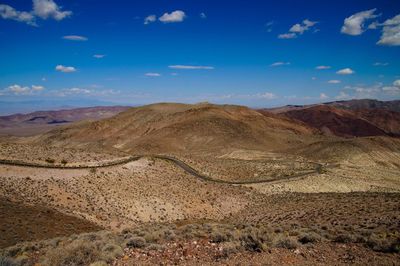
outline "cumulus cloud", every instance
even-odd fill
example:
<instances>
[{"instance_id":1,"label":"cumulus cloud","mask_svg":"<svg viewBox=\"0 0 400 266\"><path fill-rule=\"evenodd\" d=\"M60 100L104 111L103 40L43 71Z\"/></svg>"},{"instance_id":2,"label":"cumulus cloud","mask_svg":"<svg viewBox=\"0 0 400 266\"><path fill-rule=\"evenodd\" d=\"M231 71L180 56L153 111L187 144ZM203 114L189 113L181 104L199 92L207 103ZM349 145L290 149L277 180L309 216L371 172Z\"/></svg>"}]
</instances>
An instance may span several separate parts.
<instances>
[{"instance_id":1,"label":"cumulus cloud","mask_svg":"<svg viewBox=\"0 0 400 266\"><path fill-rule=\"evenodd\" d=\"M340 100L352 99L350 98L352 97L348 94L342 91L341 92L340 90L339 95L336 96L335 99Z\"/></svg>"},{"instance_id":2,"label":"cumulus cloud","mask_svg":"<svg viewBox=\"0 0 400 266\"><path fill-rule=\"evenodd\" d=\"M32 85L31 87L33 91L40 91L44 90L44 87L39 85Z\"/></svg>"},{"instance_id":3,"label":"cumulus cloud","mask_svg":"<svg viewBox=\"0 0 400 266\"><path fill-rule=\"evenodd\" d=\"M320 97L318 97L322 100L328 99L330 97L328 96L324 93L320 93Z\"/></svg>"},{"instance_id":4,"label":"cumulus cloud","mask_svg":"<svg viewBox=\"0 0 400 266\"><path fill-rule=\"evenodd\" d=\"M286 33L278 35L278 38L281 39L291 39L295 38L299 35L301 35L305 32L309 30L315 26L318 22L317 21L313 21L306 19L299 23L295 24L290 28L288 33Z\"/></svg>"},{"instance_id":5,"label":"cumulus cloud","mask_svg":"<svg viewBox=\"0 0 400 266\"><path fill-rule=\"evenodd\" d=\"M328 83L331 84L338 84L342 82L339 80L329 80Z\"/></svg>"},{"instance_id":6,"label":"cumulus cloud","mask_svg":"<svg viewBox=\"0 0 400 266\"><path fill-rule=\"evenodd\" d=\"M107 55L103 54L96 54L92 56L95 58L100 59L105 57Z\"/></svg>"},{"instance_id":7,"label":"cumulus cloud","mask_svg":"<svg viewBox=\"0 0 400 266\"><path fill-rule=\"evenodd\" d=\"M384 85L383 83L378 83L374 85L370 86L356 85L358 86L348 86L344 87L344 89L349 98L359 99L366 98L380 98L395 97L399 97L400 95L400 80L395 80L392 84L388 85Z\"/></svg>"},{"instance_id":8,"label":"cumulus cloud","mask_svg":"<svg viewBox=\"0 0 400 266\"><path fill-rule=\"evenodd\" d=\"M18 11L12 7L8 5L2 4L0 4L0 15L3 19L7 19L14 20L19 22L23 22L27 24L32 26L36 26L35 17L29 12L22 11Z\"/></svg>"},{"instance_id":9,"label":"cumulus cloud","mask_svg":"<svg viewBox=\"0 0 400 266\"><path fill-rule=\"evenodd\" d=\"M206 70L212 70L215 68L212 66L205 66L189 65L170 65L169 68L173 69L177 69L192 70L199 70L197 69Z\"/></svg>"},{"instance_id":10,"label":"cumulus cloud","mask_svg":"<svg viewBox=\"0 0 400 266\"><path fill-rule=\"evenodd\" d=\"M77 41L87 41L88 39L88 38L84 36L74 35L69 35L61 37L66 40Z\"/></svg>"},{"instance_id":11,"label":"cumulus cloud","mask_svg":"<svg viewBox=\"0 0 400 266\"><path fill-rule=\"evenodd\" d=\"M376 9L372 9L370 10L362 11L352 15L344 20L344 23L341 29L341 33L355 36L357 35L361 35L365 30L365 21L375 18L379 16L375 14Z\"/></svg>"},{"instance_id":12,"label":"cumulus cloud","mask_svg":"<svg viewBox=\"0 0 400 266\"><path fill-rule=\"evenodd\" d=\"M387 20L382 24L383 28L382 30L382 34L379 41L376 43L379 45L396 46L400 46L400 14L388 20Z\"/></svg>"},{"instance_id":13,"label":"cumulus cloud","mask_svg":"<svg viewBox=\"0 0 400 266\"><path fill-rule=\"evenodd\" d=\"M332 66L319 65L321 66L317 66L316 69L319 70L324 70L332 68L330 67Z\"/></svg>"},{"instance_id":14,"label":"cumulus cloud","mask_svg":"<svg viewBox=\"0 0 400 266\"><path fill-rule=\"evenodd\" d=\"M12 85L11 85L1 91L1 94L4 95L8 94L21 95L32 95L45 89L43 86L36 85L28 86L23 86L16 84Z\"/></svg>"},{"instance_id":15,"label":"cumulus cloud","mask_svg":"<svg viewBox=\"0 0 400 266\"><path fill-rule=\"evenodd\" d=\"M43 19L53 18L54 19L58 21L59 21L72 15L72 11L64 11L60 10L63 9L57 5L53 0L33 0L33 13L37 16Z\"/></svg>"},{"instance_id":16,"label":"cumulus cloud","mask_svg":"<svg viewBox=\"0 0 400 266\"><path fill-rule=\"evenodd\" d=\"M170 13L165 13L159 18L159 22L160 21L164 23L173 23L182 22L186 17L186 13L180 10L177 10Z\"/></svg>"},{"instance_id":17,"label":"cumulus cloud","mask_svg":"<svg viewBox=\"0 0 400 266\"><path fill-rule=\"evenodd\" d=\"M149 73L145 73L145 76L152 77L159 77L162 75L159 73L155 73L151 72Z\"/></svg>"},{"instance_id":18,"label":"cumulus cloud","mask_svg":"<svg viewBox=\"0 0 400 266\"><path fill-rule=\"evenodd\" d=\"M4 4L0 4L0 17L4 19L8 19L17 21L25 23L32 26L37 26L36 19L38 17L42 19L46 19L51 18L59 21L72 15L72 11L62 11L60 7L52 0L33 0L33 10L29 11L19 11L12 7Z\"/></svg>"},{"instance_id":19,"label":"cumulus cloud","mask_svg":"<svg viewBox=\"0 0 400 266\"><path fill-rule=\"evenodd\" d=\"M271 64L270 66L273 67L282 66L286 65L290 65L290 62L283 62L279 61L281 62L276 62Z\"/></svg>"},{"instance_id":20,"label":"cumulus cloud","mask_svg":"<svg viewBox=\"0 0 400 266\"><path fill-rule=\"evenodd\" d=\"M351 69L349 68L345 68L343 69L342 69L336 72L337 74L342 75L348 75L356 73Z\"/></svg>"},{"instance_id":21,"label":"cumulus cloud","mask_svg":"<svg viewBox=\"0 0 400 266\"><path fill-rule=\"evenodd\" d=\"M200 18L205 19L207 18L207 15L203 12L200 13Z\"/></svg>"},{"instance_id":22,"label":"cumulus cloud","mask_svg":"<svg viewBox=\"0 0 400 266\"><path fill-rule=\"evenodd\" d=\"M147 16L144 20L144 24L147 25L156 21L157 20L156 15L151 15Z\"/></svg>"},{"instance_id":23,"label":"cumulus cloud","mask_svg":"<svg viewBox=\"0 0 400 266\"><path fill-rule=\"evenodd\" d=\"M77 70L74 67L70 66L57 65L55 68L55 70L65 73L69 73L74 72Z\"/></svg>"}]
</instances>

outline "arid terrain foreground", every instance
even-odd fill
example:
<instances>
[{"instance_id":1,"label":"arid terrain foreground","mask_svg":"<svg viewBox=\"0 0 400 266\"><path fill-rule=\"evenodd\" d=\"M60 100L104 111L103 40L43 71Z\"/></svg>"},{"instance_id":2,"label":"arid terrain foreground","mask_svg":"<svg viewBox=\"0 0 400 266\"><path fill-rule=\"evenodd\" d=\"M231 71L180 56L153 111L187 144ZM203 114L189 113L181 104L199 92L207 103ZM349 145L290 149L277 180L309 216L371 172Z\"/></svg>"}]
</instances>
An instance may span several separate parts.
<instances>
[{"instance_id":1,"label":"arid terrain foreground","mask_svg":"<svg viewBox=\"0 0 400 266\"><path fill-rule=\"evenodd\" d=\"M42 112L32 115L9 116L0 120L0 265L240 265L400 265L400 101L384 102L369 100L357 100L308 106L288 106L280 108L256 110L241 106L228 105L163 103L131 108L125 107L84 109L79 112L68 111Z\"/></svg>"}]
</instances>

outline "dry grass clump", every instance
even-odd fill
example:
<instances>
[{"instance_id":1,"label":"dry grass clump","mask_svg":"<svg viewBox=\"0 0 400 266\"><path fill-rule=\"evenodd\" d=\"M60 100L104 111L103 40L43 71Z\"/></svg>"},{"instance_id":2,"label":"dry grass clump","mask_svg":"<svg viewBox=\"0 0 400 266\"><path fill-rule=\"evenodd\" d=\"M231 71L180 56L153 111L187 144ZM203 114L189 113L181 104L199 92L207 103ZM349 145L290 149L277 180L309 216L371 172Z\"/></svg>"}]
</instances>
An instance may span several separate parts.
<instances>
[{"instance_id":1,"label":"dry grass clump","mask_svg":"<svg viewBox=\"0 0 400 266\"><path fill-rule=\"evenodd\" d=\"M371 234L366 231L359 232L331 231L327 228L323 232L316 227L304 228L298 226L273 228L262 225L240 224L206 223L191 223L182 225L168 224L146 224L133 229L125 229L118 234L106 231L101 231L93 233L87 233L37 242L25 243L9 248L0 253L4 257L1 266L17 265L30 258L25 255L37 251L41 254L40 264L56 266L83 265L101 266L123 256L125 248L134 249L141 249L162 252L171 241L183 243L194 240L206 240L213 243L218 243L223 249L222 257L228 257L232 254L245 251L256 252L262 252L274 247L288 249L295 249L304 244L309 245L323 241L329 241L345 243L363 243L374 251L397 253L400 249L400 237L396 234ZM9 256L13 259L4 259Z\"/></svg>"},{"instance_id":2,"label":"dry grass clump","mask_svg":"<svg viewBox=\"0 0 400 266\"><path fill-rule=\"evenodd\" d=\"M0 256L0 266L17 266L17 264L13 259L6 257Z\"/></svg>"}]
</instances>

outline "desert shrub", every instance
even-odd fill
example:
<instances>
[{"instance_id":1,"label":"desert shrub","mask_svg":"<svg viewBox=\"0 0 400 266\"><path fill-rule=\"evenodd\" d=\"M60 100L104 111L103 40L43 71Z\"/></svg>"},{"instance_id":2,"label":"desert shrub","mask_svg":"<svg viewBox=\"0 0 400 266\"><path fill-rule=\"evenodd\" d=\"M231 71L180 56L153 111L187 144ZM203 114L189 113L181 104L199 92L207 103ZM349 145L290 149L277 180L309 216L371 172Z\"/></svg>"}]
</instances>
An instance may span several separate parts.
<instances>
[{"instance_id":1,"label":"desert shrub","mask_svg":"<svg viewBox=\"0 0 400 266\"><path fill-rule=\"evenodd\" d=\"M97 173L97 168L90 168L90 173L95 174Z\"/></svg>"},{"instance_id":2,"label":"desert shrub","mask_svg":"<svg viewBox=\"0 0 400 266\"><path fill-rule=\"evenodd\" d=\"M371 235L371 236L367 241L367 246L375 251L391 253L399 253L400 251L400 238L391 239L385 238L380 238L375 235Z\"/></svg>"},{"instance_id":3,"label":"desert shrub","mask_svg":"<svg viewBox=\"0 0 400 266\"><path fill-rule=\"evenodd\" d=\"M250 234L245 234L240 237L241 244L246 250L250 251L261 252L264 250L264 246L260 239L255 236L256 235Z\"/></svg>"},{"instance_id":4,"label":"desert shrub","mask_svg":"<svg viewBox=\"0 0 400 266\"><path fill-rule=\"evenodd\" d=\"M321 236L314 232L308 232L304 233L301 233L298 238L298 241L303 244L312 243L318 242L321 241Z\"/></svg>"},{"instance_id":5,"label":"desert shrub","mask_svg":"<svg viewBox=\"0 0 400 266\"><path fill-rule=\"evenodd\" d=\"M218 232L212 232L210 236L211 243L212 242L217 243L226 242L232 239L232 235L228 232L222 231Z\"/></svg>"},{"instance_id":6,"label":"desert shrub","mask_svg":"<svg viewBox=\"0 0 400 266\"><path fill-rule=\"evenodd\" d=\"M17 266L17 264L13 259L6 257L0 256L0 266Z\"/></svg>"},{"instance_id":7,"label":"desert shrub","mask_svg":"<svg viewBox=\"0 0 400 266\"><path fill-rule=\"evenodd\" d=\"M74 266L87 265L98 260L101 254L94 244L87 241L77 240L65 246L60 246L48 252L45 257L44 265L55 266Z\"/></svg>"},{"instance_id":8,"label":"desert shrub","mask_svg":"<svg viewBox=\"0 0 400 266\"><path fill-rule=\"evenodd\" d=\"M55 163L55 159L51 158L47 158L44 160L48 163L53 164Z\"/></svg>"},{"instance_id":9,"label":"desert shrub","mask_svg":"<svg viewBox=\"0 0 400 266\"><path fill-rule=\"evenodd\" d=\"M142 237L133 237L129 239L128 239L126 243L126 246L130 248L142 248L146 246L147 244L146 240Z\"/></svg>"},{"instance_id":10,"label":"desert shrub","mask_svg":"<svg viewBox=\"0 0 400 266\"><path fill-rule=\"evenodd\" d=\"M95 262L90 264L89 266L108 266L108 264L104 261L97 261Z\"/></svg>"},{"instance_id":11,"label":"desert shrub","mask_svg":"<svg viewBox=\"0 0 400 266\"><path fill-rule=\"evenodd\" d=\"M294 238L281 236L275 242L275 246L277 247L290 249L294 249L298 247L299 245L298 241L295 239Z\"/></svg>"},{"instance_id":12,"label":"desert shrub","mask_svg":"<svg viewBox=\"0 0 400 266\"><path fill-rule=\"evenodd\" d=\"M113 244L107 244L101 249L102 257L108 262L110 262L117 257L118 257L122 256L124 252L120 246Z\"/></svg>"},{"instance_id":13,"label":"desert shrub","mask_svg":"<svg viewBox=\"0 0 400 266\"><path fill-rule=\"evenodd\" d=\"M342 243L351 243L356 242L357 239L356 238L353 234L346 233L342 233L342 234L337 235L334 239L335 242Z\"/></svg>"},{"instance_id":14,"label":"desert shrub","mask_svg":"<svg viewBox=\"0 0 400 266\"><path fill-rule=\"evenodd\" d=\"M67 160L63 159L62 161L61 159L61 164L65 165L69 162Z\"/></svg>"},{"instance_id":15,"label":"desert shrub","mask_svg":"<svg viewBox=\"0 0 400 266\"><path fill-rule=\"evenodd\" d=\"M147 246L149 247L146 247L150 250L152 250L161 251L165 249L166 248L162 245L154 243L151 244Z\"/></svg>"}]
</instances>

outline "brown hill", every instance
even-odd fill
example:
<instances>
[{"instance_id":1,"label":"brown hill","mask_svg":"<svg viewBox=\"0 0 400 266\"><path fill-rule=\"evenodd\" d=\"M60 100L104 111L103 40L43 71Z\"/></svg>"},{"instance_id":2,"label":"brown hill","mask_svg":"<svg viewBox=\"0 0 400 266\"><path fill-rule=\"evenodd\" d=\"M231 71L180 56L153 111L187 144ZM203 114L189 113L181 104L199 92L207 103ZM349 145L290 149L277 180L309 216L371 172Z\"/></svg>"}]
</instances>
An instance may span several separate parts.
<instances>
[{"instance_id":1,"label":"brown hill","mask_svg":"<svg viewBox=\"0 0 400 266\"><path fill-rule=\"evenodd\" d=\"M396 136L400 136L400 112L397 112L384 109L359 109L353 111L355 115L369 122L383 130L389 135Z\"/></svg>"},{"instance_id":2,"label":"brown hill","mask_svg":"<svg viewBox=\"0 0 400 266\"><path fill-rule=\"evenodd\" d=\"M246 107L230 105L197 104L193 105L185 104L163 103L132 108L113 117L94 122L80 123L55 129L42 136L36 141L50 143L54 145L81 146L91 146L112 147L131 152L183 152L210 151L219 152L233 148L256 149L275 149L298 143L303 143L313 137L314 130L302 124L274 115L267 116Z\"/></svg>"},{"instance_id":3,"label":"brown hill","mask_svg":"<svg viewBox=\"0 0 400 266\"><path fill-rule=\"evenodd\" d=\"M310 126L319 129L327 135L334 135L344 137L356 137L375 136L396 135L400 128L399 123L400 113L384 110L359 110L355 112L349 110L339 109L331 106L323 105L320 105L302 109L292 110L282 113L284 116L301 121Z\"/></svg>"},{"instance_id":4,"label":"brown hill","mask_svg":"<svg viewBox=\"0 0 400 266\"><path fill-rule=\"evenodd\" d=\"M5 116L0 116L0 135L30 136L48 131L56 126L73 122L85 120L97 120L110 117L129 108L124 106L96 106L98 107L93 107L69 109L53 111L38 111L26 114L17 114Z\"/></svg>"}]
</instances>

